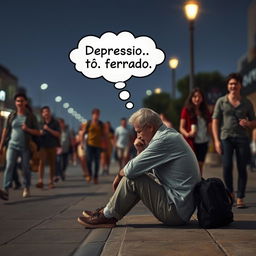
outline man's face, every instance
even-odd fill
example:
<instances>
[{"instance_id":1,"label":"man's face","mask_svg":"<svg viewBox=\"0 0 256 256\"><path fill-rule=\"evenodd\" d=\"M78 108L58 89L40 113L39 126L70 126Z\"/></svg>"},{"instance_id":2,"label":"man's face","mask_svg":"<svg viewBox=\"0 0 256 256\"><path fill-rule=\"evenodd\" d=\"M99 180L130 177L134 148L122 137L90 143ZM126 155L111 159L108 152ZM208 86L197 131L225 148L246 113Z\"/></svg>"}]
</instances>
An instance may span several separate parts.
<instances>
[{"instance_id":1,"label":"man's face","mask_svg":"<svg viewBox=\"0 0 256 256\"><path fill-rule=\"evenodd\" d=\"M41 114L44 119L47 119L51 117L51 113L49 109L43 109Z\"/></svg>"},{"instance_id":2,"label":"man's face","mask_svg":"<svg viewBox=\"0 0 256 256\"><path fill-rule=\"evenodd\" d=\"M149 125L147 125L147 124L141 127L141 126L135 123L134 126L135 131L137 134L137 138L142 139L140 140L144 141L145 145L148 145L151 140L153 137L155 133L153 126Z\"/></svg>"},{"instance_id":3,"label":"man's face","mask_svg":"<svg viewBox=\"0 0 256 256\"><path fill-rule=\"evenodd\" d=\"M127 125L127 121L125 120L121 120L121 126L126 127Z\"/></svg>"},{"instance_id":4,"label":"man's face","mask_svg":"<svg viewBox=\"0 0 256 256\"><path fill-rule=\"evenodd\" d=\"M92 113L92 119L95 120L99 120L100 114L98 111L96 111Z\"/></svg>"},{"instance_id":5,"label":"man's face","mask_svg":"<svg viewBox=\"0 0 256 256\"><path fill-rule=\"evenodd\" d=\"M17 97L15 100L15 104L16 108L25 108L27 104L27 100L25 98L21 97Z\"/></svg>"},{"instance_id":6,"label":"man's face","mask_svg":"<svg viewBox=\"0 0 256 256\"><path fill-rule=\"evenodd\" d=\"M238 93L239 95L242 86L241 85L237 80L232 78L232 80L231 78L228 82L227 88L229 92L234 93Z\"/></svg>"}]
</instances>

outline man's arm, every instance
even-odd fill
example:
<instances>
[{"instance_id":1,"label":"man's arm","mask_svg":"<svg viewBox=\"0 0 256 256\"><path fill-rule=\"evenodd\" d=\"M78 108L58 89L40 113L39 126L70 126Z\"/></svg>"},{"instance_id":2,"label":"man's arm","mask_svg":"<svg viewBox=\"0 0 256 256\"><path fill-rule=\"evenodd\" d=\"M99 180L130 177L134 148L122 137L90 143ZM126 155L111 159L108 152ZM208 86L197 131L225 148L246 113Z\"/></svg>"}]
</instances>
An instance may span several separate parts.
<instances>
[{"instance_id":1,"label":"man's arm","mask_svg":"<svg viewBox=\"0 0 256 256\"><path fill-rule=\"evenodd\" d=\"M61 134L60 131L55 130L51 129L48 125L45 124L43 128L45 130L46 130L54 136L58 138L59 138Z\"/></svg>"},{"instance_id":2,"label":"man's arm","mask_svg":"<svg viewBox=\"0 0 256 256\"><path fill-rule=\"evenodd\" d=\"M140 138L136 138L134 142L134 145L137 151L137 155L141 153L146 147L145 142ZM113 190L115 191L117 187L123 176L125 176L124 169L124 168L120 170L116 176L113 182L112 187L113 185Z\"/></svg>"},{"instance_id":3,"label":"man's arm","mask_svg":"<svg viewBox=\"0 0 256 256\"><path fill-rule=\"evenodd\" d=\"M36 129L34 129L27 127L28 126L24 123L21 128L22 128L22 130L31 134L32 135L40 136L41 134L40 130Z\"/></svg>"},{"instance_id":4,"label":"man's arm","mask_svg":"<svg viewBox=\"0 0 256 256\"><path fill-rule=\"evenodd\" d=\"M1 139L0 144L0 154L2 154L4 143L6 137L7 131L7 129L5 128L3 128Z\"/></svg>"},{"instance_id":5,"label":"man's arm","mask_svg":"<svg viewBox=\"0 0 256 256\"><path fill-rule=\"evenodd\" d=\"M222 150L221 143L219 137L219 120L217 119L213 119L212 124L212 132L214 141L215 149L216 150L218 154L222 154Z\"/></svg>"}]
</instances>

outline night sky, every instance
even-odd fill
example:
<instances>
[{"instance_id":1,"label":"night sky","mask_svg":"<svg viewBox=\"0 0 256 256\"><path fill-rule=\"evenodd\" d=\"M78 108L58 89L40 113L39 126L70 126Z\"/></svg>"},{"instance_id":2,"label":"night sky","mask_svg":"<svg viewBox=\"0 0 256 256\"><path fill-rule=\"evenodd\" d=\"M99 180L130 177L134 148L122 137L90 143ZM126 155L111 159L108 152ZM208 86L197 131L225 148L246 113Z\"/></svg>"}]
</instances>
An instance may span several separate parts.
<instances>
[{"instance_id":1,"label":"night sky","mask_svg":"<svg viewBox=\"0 0 256 256\"><path fill-rule=\"evenodd\" d=\"M136 110L140 108L147 89L153 90L158 87L167 92L171 92L171 73L167 63L170 57L177 56L180 62L176 72L177 79L181 78L189 73L189 36L188 23L182 11L183 0L134 0L124 1L116 0L98 1L77 0L13 1L1 1L0 26L1 30L0 51L0 64L9 69L11 73L18 77L19 83L27 89L28 96L32 98L34 105L50 105L58 115L67 119L68 115L62 105L54 102L54 98L58 95L63 96L63 102L69 102L74 109L86 118L90 119L91 108L98 107L102 110L101 119L105 121L110 120L114 127L118 125L121 117L127 117ZM70 51L77 47L79 40L85 36L90 35L100 36L107 31L118 33L122 31L130 31L137 37L143 35L151 37L159 48L164 51L166 58L164 62L156 68L155 72L148 77L140 78L133 77L127 81L127 89L131 94L131 100L135 105L133 109L129 110L125 108L125 103L118 98L118 91L113 85L102 78L94 79L87 78L75 70L74 65L69 58ZM224 75L237 70L237 62L247 52L247 9L252 0L201 0L202 8L195 23L195 72L218 71ZM43 83L47 83L50 88L46 91L41 91L39 86ZM73 127L77 126L78 122L73 122Z\"/></svg>"}]
</instances>

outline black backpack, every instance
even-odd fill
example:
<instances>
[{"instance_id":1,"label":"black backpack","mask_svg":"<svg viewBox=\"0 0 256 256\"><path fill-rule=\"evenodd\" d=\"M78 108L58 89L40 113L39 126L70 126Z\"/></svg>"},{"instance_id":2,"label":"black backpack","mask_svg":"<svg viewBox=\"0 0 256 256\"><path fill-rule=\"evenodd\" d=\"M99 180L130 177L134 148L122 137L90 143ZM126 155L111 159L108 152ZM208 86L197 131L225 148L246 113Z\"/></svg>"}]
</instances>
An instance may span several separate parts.
<instances>
[{"instance_id":1,"label":"black backpack","mask_svg":"<svg viewBox=\"0 0 256 256\"><path fill-rule=\"evenodd\" d=\"M196 185L194 192L197 209L197 216L199 224L202 228L215 228L227 225L233 221L233 214L232 210L233 200L230 194L226 189L222 181L218 178L207 178L209 179L204 179Z\"/></svg>"}]
</instances>

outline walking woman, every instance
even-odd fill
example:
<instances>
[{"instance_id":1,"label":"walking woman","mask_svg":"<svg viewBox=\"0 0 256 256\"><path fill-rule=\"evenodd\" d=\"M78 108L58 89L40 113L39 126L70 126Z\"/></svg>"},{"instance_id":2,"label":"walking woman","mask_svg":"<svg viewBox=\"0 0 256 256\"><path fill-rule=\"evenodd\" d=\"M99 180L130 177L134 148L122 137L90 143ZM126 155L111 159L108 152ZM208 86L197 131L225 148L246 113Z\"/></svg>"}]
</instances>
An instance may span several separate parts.
<instances>
[{"instance_id":1,"label":"walking woman","mask_svg":"<svg viewBox=\"0 0 256 256\"><path fill-rule=\"evenodd\" d=\"M236 152L236 158L238 174L237 191L237 208L246 208L244 201L247 179L247 173L246 166L248 162L249 150L249 142L250 144L249 136L250 130L256 127L255 113L254 112L252 103L246 98L242 97L240 93L242 86L242 78L240 74L236 73L231 73L227 78L227 86L228 94L218 99L217 103L216 103L213 115L213 133L215 149L219 154L223 154L223 164L224 180L227 188L234 198L233 179L233 153Z\"/></svg>"},{"instance_id":2,"label":"walking woman","mask_svg":"<svg viewBox=\"0 0 256 256\"><path fill-rule=\"evenodd\" d=\"M208 149L208 144L210 137L209 135L211 130L211 119L209 111L206 103L204 97L203 92L199 88L195 88L190 94L186 101L184 108L182 109L180 123L180 131L194 151L196 155L199 164L201 175L203 174L203 166Z\"/></svg>"}]
</instances>

